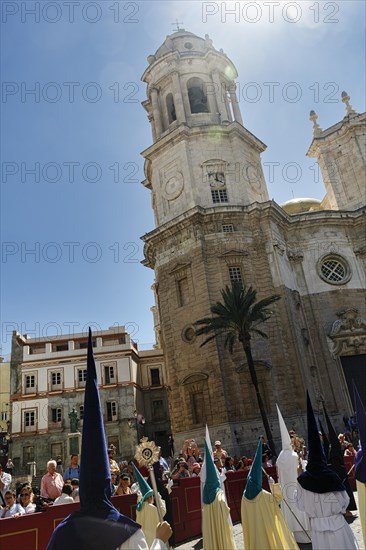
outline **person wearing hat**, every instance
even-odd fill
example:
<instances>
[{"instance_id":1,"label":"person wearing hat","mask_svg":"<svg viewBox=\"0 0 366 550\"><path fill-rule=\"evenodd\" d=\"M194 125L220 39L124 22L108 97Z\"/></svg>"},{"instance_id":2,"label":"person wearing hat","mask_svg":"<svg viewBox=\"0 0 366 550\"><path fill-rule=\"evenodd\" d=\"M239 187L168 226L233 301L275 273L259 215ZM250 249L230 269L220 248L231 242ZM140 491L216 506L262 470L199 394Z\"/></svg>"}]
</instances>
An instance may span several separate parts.
<instances>
[{"instance_id":1,"label":"person wearing hat","mask_svg":"<svg viewBox=\"0 0 366 550\"><path fill-rule=\"evenodd\" d=\"M366 545L366 410L355 385L354 386L354 391L355 409L357 417L358 430L359 434L359 447L355 459L355 475L357 491L361 525L365 547Z\"/></svg>"},{"instance_id":2,"label":"person wearing hat","mask_svg":"<svg viewBox=\"0 0 366 550\"><path fill-rule=\"evenodd\" d=\"M234 539L230 514L230 509L227 504L224 492L221 488L219 474L218 470L213 461L206 439L205 440L205 456L204 460L205 466L205 480L201 478L202 488L202 528L203 550L235 550L236 548Z\"/></svg>"},{"instance_id":3,"label":"person wearing hat","mask_svg":"<svg viewBox=\"0 0 366 550\"><path fill-rule=\"evenodd\" d=\"M225 462L226 457L227 459L228 454L223 448L222 450L221 442L220 440L216 440L214 446L215 444L215 449L213 453L214 459L218 459L220 462L221 467L223 467Z\"/></svg>"},{"instance_id":4,"label":"person wearing hat","mask_svg":"<svg viewBox=\"0 0 366 550\"><path fill-rule=\"evenodd\" d=\"M80 471L79 491L80 507L79 511L72 513L57 526L47 546L47 550L148 550L148 546L140 525L131 519L119 513L110 500L111 494L111 475L108 458L102 411L100 403L97 376L93 353L91 329L89 333L87 364L87 376L84 400L84 415L82 436L81 459L83 466ZM167 522L163 522L156 526L156 536L150 550L167 550L166 544L172 532L171 528Z\"/></svg>"},{"instance_id":5,"label":"person wearing hat","mask_svg":"<svg viewBox=\"0 0 366 550\"><path fill-rule=\"evenodd\" d=\"M118 476L120 473L120 469L117 463L114 459L115 453L115 447L113 444L109 446L108 451L108 455L109 465L111 473L115 474Z\"/></svg>"},{"instance_id":6,"label":"person wearing hat","mask_svg":"<svg viewBox=\"0 0 366 550\"><path fill-rule=\"evenodd\" d=\"M290 436L278 405L276 405L279 422L282 445L282 449L276 461L276 465L279 483L285 495L286 501L281 504L281 508L287 524L294 535L295 539L298 543L310 543L310 527L309 520L305 513L299 511L294 504L294 493L296 489L296 485L298 474L298 455L293 449Z\"/></svg>"},{"instance_id":7,"label":"person wearing hat","mask_svg":"<svg viewBox=\"0 0 366 550\"><path fill-rule=\"evenodd\" d=\"M248 477L241 504L241 514L244 538L244 550L298 550L298 546L293 534L287 525L281 510L278 504L282 499L282 492L278 484L275 484L271 477L269 481L271 492L266 491L262 487L262 438L259 438L257 450Z\"/></svg>"},{"instance_id":8,"label":"person wearing hat","mask_svg":"<svg viewBox=\"0 0 366 550\"><path fill-rule=\"evenodd\" d=\"M306 513L310 519L312 546L313 550L338 549L352 550L358 548L354 535L343 515L346 511L349 502L349 498L342 482L338 475L327 464L309 394L307 395L308 449L308 462L305 471L297 479L297 489L294 496L297 508Z\"/></svg>"},{"instance_id":9,"label":"person wearing hat","mask_svg":"<svg viewBox=\"0 0 366 550\"><path fill-rule=\"evenodd\" d=\"M136 509L136 518L138 523L140 523L148 545L150 546L153 542L155 538L156 525L159 523L159 518L157 508L153 503L154 499L153 490L138 470L134 464L135 475L139 486L139 490L138 492L139 498ZM166 508L165 503L161 498L158 494L160 507L163 518L166 513Z\"/></svg>"}]
</instances>

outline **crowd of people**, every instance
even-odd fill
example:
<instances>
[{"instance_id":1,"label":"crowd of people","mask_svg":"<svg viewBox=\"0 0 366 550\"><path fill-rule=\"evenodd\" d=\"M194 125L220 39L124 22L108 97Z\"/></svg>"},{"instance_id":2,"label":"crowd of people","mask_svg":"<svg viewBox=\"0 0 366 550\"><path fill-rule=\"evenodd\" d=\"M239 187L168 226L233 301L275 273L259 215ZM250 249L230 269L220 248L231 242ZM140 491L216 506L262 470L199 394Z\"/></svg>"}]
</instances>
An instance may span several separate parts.
<instances>
[{"instance_id":1,"label":"crowd of people","mask_svg":"<svg viewBox=\"0 0 366 550\"><path fill-rule=\"evenodd\" d=\"M78 454L71 454L69 466L63 469L61 457L47 462L47 472L42 478L40 488L32 487L30 483L24 483L17 487L16 491L11 490L11 474L3 471L0 464L0 518L13 517L44 510L47 506L75 502L79 502L79 478L80 470ZM162 479L169 482L169 488L173 485L173 481L189 477L196 477L200 475L203 462L203 457L195 440L191 438L185 440L182 449L175 458L164 459L161 455L159 460ZM135 461L116 460L116 448L111 444L108 448L108 456L112 482L112 496L121 496L139 492L134 465L138 466ZM240 457L232 456L223 448L220 440L216 440L214 444L213 459L223 483L228 472L239 471L249 471L254 460L244 455ZM298 473L305 471L307 462L307 449L304 439L296 434L294 430L289 431L292 449L298 454ZM355 457L356 453L350 432L337 435L344 457ZM262 435L262 467L268 467L274 464L274 458L270 448ZM353 432L357 439L357 426L354 421ZM147 476L147 472L142 468L142 474ZM321 441L324 435L319 431Z\"/></svg>"},{"instance_id":2,"label":"crowd of people","mask_svg":"<svg viewBox=\"0 0 366 550\"><path fill-rule=\"evenodd\" d=\"M0 506L0 519L11 517L16 518L22 515L43 511L50 505L56 505L77 502L79 501L79 476L78 455L71 455L70 467L61 475L57 470L57 460L51 460L47 462L47 473L41 478L41 487L32 486L30 482L21 483L14 491L11 487L12 485L12 476L6 472L4 474L0 465L0 498L2 501L2 506Z\"/></svg>"}]
</instances>

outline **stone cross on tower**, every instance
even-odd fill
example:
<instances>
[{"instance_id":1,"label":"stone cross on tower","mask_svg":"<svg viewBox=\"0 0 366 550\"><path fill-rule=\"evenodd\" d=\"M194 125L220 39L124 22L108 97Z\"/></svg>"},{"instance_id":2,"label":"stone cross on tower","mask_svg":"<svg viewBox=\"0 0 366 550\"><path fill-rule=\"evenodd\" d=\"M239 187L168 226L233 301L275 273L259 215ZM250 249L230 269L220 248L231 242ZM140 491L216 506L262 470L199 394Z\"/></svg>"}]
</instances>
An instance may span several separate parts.
<instances>
[{"instance_id":1,"label":"stone cross on tower","mask_svg":"<svg viewBox=\"0 0 366 550\"><path fill-rule=\"evenodd\" d=\"M180 24L181 25L185 24L183 22L179 22L177 18L176 21L173 23L170 24L175 25L176 25L177 28L172 30L174 30L174 32L178 32L185 29L182 28L184 27L180 28Z\"/></svg>"}]
</instances>

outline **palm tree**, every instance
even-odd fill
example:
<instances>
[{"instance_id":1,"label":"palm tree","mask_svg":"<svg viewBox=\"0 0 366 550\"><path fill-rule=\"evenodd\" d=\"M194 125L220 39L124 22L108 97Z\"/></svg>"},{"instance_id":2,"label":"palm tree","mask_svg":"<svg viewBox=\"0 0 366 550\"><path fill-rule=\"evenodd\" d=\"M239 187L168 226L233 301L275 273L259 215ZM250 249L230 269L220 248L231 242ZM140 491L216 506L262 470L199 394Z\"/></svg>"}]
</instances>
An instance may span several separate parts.
<instances>
[{"instance_id":1,"label":"palm tree","mask_svg":"<svg viewBox=\"0 0 366 550\"><path fill-rule=\"evenodd\" d=\"M224 347L232 354L237 340L241 343L247 360L251 380L254 387L268 443L274 455L276 455L275 447L267 416L259 389L257 376L251 350L251 341L252 333L257 334L264 338L269 337L257 326L269 319L272 313L268 306L282 298L276 294L256 302L257 291L250 286L246 287L238 283L234 283L231 287L227 286L221 292L223 302L217 302L211 306L211 312L214 316L197 320L194 324L196 328L196 335L210 335L202 342L201 347L220 336L225 335Z\"/></svg>"}]
</instances>

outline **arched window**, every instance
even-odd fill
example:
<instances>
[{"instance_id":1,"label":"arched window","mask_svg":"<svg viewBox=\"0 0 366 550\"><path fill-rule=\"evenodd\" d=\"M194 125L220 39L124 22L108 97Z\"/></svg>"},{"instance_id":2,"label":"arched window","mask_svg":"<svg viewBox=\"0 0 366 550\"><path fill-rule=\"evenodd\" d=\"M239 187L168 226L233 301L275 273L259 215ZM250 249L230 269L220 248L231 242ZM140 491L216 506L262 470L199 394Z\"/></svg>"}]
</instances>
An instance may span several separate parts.
<instances>
[{"instance_id":1,"label":"arched window","mask_svg":"<svg viewBox=\"0 0 366 550\"><path fill-rule=\"evenodd\" d=\"M169 124L170 124L176 120L177 120L175 108L174 101L172 93L168 93L166 97L166 104L168 116Z\"/></svg>"},{"instance_id":2,"label":"arched window","mask_svg":"<svg viewBox=\"0 0 366 550\"><path fill-rule=\"evenodd\" d=\"M187 82L188 94L190 104L191 114L200 113L208 113L209 109L207 99L207 92L206 85L202 79L194 77Z\"/></svg>"}]
</instances>

